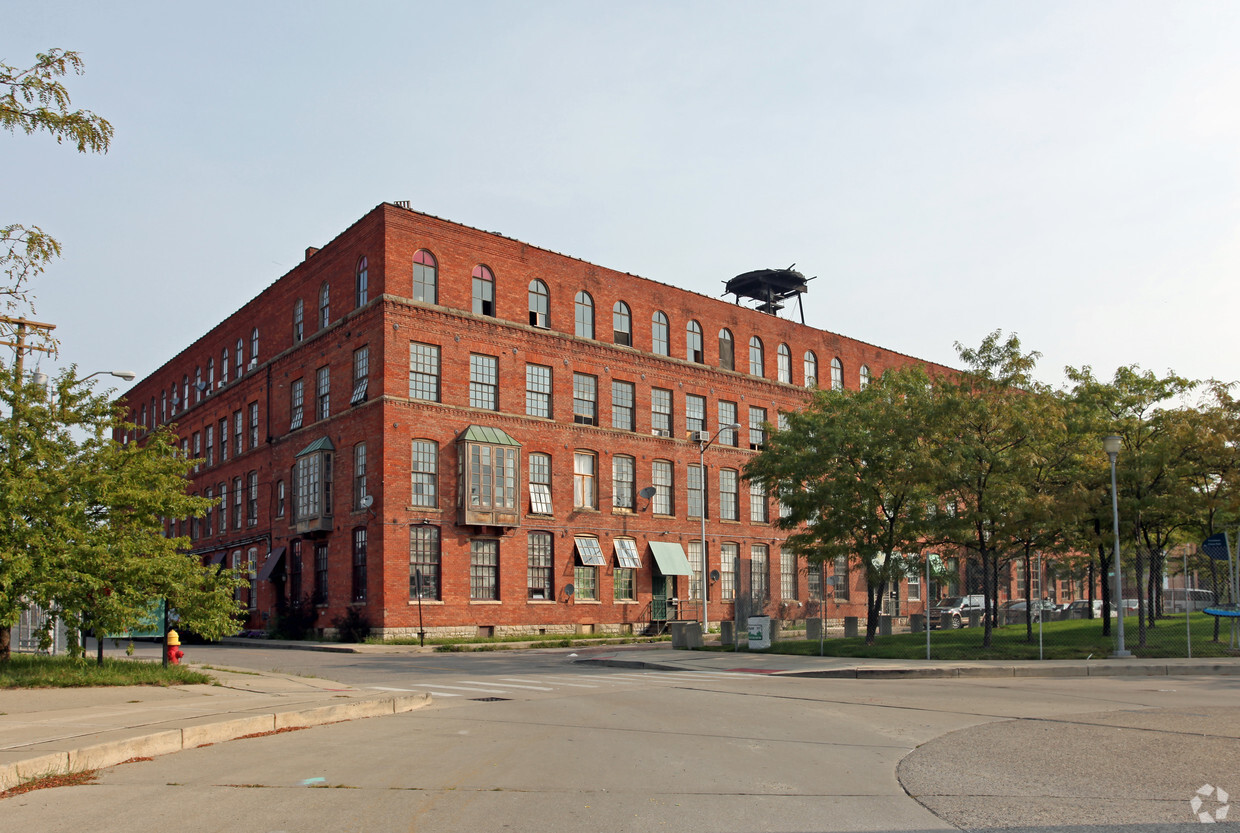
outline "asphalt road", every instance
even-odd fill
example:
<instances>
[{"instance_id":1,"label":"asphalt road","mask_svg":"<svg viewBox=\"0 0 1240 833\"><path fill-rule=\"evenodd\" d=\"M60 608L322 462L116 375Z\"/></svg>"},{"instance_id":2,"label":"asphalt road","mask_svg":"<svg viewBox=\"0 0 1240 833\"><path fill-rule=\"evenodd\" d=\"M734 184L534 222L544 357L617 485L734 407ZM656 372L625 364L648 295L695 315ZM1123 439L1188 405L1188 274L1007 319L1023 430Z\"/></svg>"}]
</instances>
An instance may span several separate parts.
<instances>
[{"instance_id":1,"label":"asphalt road","mask_svg":"<svg viewBox=\"0 0 1240 833\"><path fill-rule=\"evenodd\" d=\"M0 830L7 831L449 831L890 831L1007 828L1157 831L1196 825L1188 801L1205 782L1240 792L1240 681L1230 678L961 679L878 681L783 678L741 673L664 672L573 666L566 651L465 655L375 656L211 647L211 662L307 673L383 690L431 690L436 703L416 712L232 742L112 768L91 785L33 792L0 803Z\"/></svg>"}]
</instances>

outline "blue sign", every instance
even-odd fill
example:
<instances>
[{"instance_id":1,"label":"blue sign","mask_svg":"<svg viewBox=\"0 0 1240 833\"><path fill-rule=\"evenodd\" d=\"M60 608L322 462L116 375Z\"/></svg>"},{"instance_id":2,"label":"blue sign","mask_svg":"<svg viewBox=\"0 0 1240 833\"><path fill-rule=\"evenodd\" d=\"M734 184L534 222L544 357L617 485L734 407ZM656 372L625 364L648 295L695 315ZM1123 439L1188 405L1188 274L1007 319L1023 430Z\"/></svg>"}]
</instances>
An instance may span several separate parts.
<instances>
[{"instance_id":1,"label":"blue sign","mask_svg":"<svg viewBox=\"0 0 1240 833\"><path fill-rule=\"evenodd\" d=\"M1209 536L1202 544L1202 551L1211 558L1215 560L1229 560L1230 546L1226 532L1220 532Z\"/></svg>"}]
</instances>

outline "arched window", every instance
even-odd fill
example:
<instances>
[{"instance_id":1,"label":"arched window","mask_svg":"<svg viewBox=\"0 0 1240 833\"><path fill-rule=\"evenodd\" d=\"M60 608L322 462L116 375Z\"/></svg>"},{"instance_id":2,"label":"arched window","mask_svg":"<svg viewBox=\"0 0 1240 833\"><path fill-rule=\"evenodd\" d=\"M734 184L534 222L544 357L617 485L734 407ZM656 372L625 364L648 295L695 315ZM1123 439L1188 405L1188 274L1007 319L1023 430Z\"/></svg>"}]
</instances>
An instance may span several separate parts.
<instances>
[{"instance_id":1,"label":"arched window","mask_svg":"<svg viewBox=\"0 0 1240 833\"><path fill-rule=\"evenodd\" d=\"M229 349L224 347L222 351L221 374L221 381L226 384L229 378Z\"/></svg>"},{"instance_id":2,"label":"arched window","mask_svg":"<svg viewBox=\"0 0 1240 833\"><path fill-rule=\"evenodd\" d=\"M213 357L208 360L207 373L207 394L215 387L215 361Z\"/></svg>"},{"instance_id":3,"label":"arched window","mask_svg":"<svg viewBox=\"0 0 1240 833\"><path fill-rule=\"evenodd\" d=\"M495 317L495 298L494 275L486 265L477 265L472 272L472 310L474 314Z\"/></svg>"},{"instance_id":4,"label":"arched window","mask_svg":"<svg viewBox=\"0 0 1240 833\"><path fill-rule=\"evenodd\" d=\"M423 249L416 252L413 261L413 296L415 301L433 304L438 304L437 285L437 261L431 253Z\"/></svg>"},{"instance_id":5,"label":"arched window","mask_svg":"<svg viewBox=\"0 0 1240 833\"><path fill-rule=\"evenodd\" d=\"M818 365L816 356L813 351L807 351L804 355L804 385L808 388L815 388L818 384Z\"/></svg>"},{"instance_id":6,"label":"arched window","mask_svg":"<svg viewBox=\"0 0 1240 833\"><path fill-rule=\"evenodd\" d=\"M859 388L863 390L868 386L871 380L871 372L868 365L862 365L859 374Z\"/></svg>"},{"instance_id":7,"label":"arched window","mask_svg":"<svg viewBox=\"0 0 1240 833\"><path fill-rule=\"evenodd\" d=\"M840 359L837 357L831 361L831 389L837 391L843 390L844 386L843 381L843 368Z\"/></svg>"},{"instance_id":8,"label":"arched window","mask_svg":"<svg viewBox=\"0 0 1240 833\"><path fill-rule=\"evenodd\" d=\"M250 345L250 367L256 366L259 354L259 329L256 327L251 330Z\"/></svg>"},{"instance_id":9,"label":"arched window","mask_svg":"<svg viewBox=\"0 0 1240 833\"><path fill-rule=\"evenodd\" d=\"M722 369L731 370L735 370L734 342L733 335L726 327L720 330L718 337L719 357L719 365Z\"/></svg>"},{"instance_id":10,"label":"arched window","mask_svg":"<svg viewBox=\"0 0 1240 833\"><path fill-rule=\"evenodd\" d=\"M764 347L760 337L754 336L750 338L749 347L749 374L760 377L764 376Z\"/></svg>"},{"instance_id":11,"label":"arched window","mask_svg":"<svg viewBox=\"0 0 1240 833\"><path fill-rule=\"evenodd\" d=\"M529 322L532 327L549 328L549 293L546 284L535 278L529 285Z\"/></svg>"},{"instance_id":12,"label":"arched window","mask_svg":"<svg viewBox=\"0 0 1240 833\"><path fill-rule=\"evenodd\" d=\"M293 313L293 340L294 344L299 343L304 339L304 303L302 299L298 298L295 303Z\"/></svg>"},{"instance_id":13,"label":"arched window","mask_svg":"<svg viewBox=\"0 0 1240 833\"><path fill-rule=\"evenodd\" d=\"M355 274L356 299L355 306L360 307L368 302L368 261L366 256L362 256L359 260L356 267Z\"/></svg>"},{"instance_id":14,"label":"arched window","mask_svg":"<svg viewBox=\"0 0 1240 833\"><path fill-rule=\"evenodd\" d=\"M595 337L594 304L592 297L586 291L579 291L575 299L575 336L592 339Z\"/></svg>"},{"instance_id":15,"label":"arched window","mask_svg":"<svg viewBox=\"0 0 1240 833\"><path fill-rule=\"evenodd\" d=\"M324 282L320 287L319 296L319 329L323 329L327 327L330 322L330 288L328 283Z\"/></svg>"},{"instance_id":16,"label":"arched window","mask_svg":"<svg viewBox=\"0 0 1240 833\"><path fill-rule=\"evenodd\" d=\"M659 355L670 356L670 343L669 322L667 317L662 311L656 311L652 317L652 352Z\"/></svg>"},{"instance_id":17,"label":"arched window","mask_svg":"<svg viewBox=\"0 0 1240 833\"><path fill-rule=\"evenodd\" d=\"M244 344L243 339L238 338L235 350L235 356L236 375L239 380L244 372Z\"/></svg>"},{"instance_id":18,"label":"arched window","mask_svg":"<svg viewBox=\"0 0 1240 833\"><path fill-rule=\"evenodd\" d=\"M777 365L778 381L789 384L792 382L791 355L788 345L781 343L777 349Z\"/></svg>"},{"instance_id":19,"label":"arched window","mask_svg":"<svg viewBox=\"0 0 1240 833\"><path fill-rule=\"evenodd\" d=\"M695 320L690 320L686 327L686 358L690 361L701 363L703 362L703 347L702 330L700 324Z\"/></svg>"},{"instance_id":20,"label":"arched window","mask_svg":"<svg viewBox=\"0 0 1240 833\"><path fill-rule=\"evenodd\" d=\"M613 307L613 337L614 343L632 347L632 334L631 313L627 303L618 300Z\"/></svg>"},{"instance_id":21,"label":"arched window","mask_svg":"<svg viewBox=\"0 0 1240 833\"><path fill-rule=\"evenodd\" d=\"M203 383L201 366L197 366L195 372L194 386L195 392L195 403L202 402L203 394L205 387Z\"/></svg>"}]
</instances>

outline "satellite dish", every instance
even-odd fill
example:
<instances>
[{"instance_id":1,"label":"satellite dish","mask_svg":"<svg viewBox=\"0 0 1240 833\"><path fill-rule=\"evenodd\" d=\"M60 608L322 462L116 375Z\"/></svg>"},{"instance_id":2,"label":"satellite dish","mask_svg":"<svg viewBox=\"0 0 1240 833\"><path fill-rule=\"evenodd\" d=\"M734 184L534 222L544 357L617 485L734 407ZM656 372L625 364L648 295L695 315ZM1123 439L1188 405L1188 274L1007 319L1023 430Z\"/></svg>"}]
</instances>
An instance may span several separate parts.
<instances>
[{"instance_id":1,"label":"satellite dish","mask_svg":"<svg viewBox=\"0 0 1240 833\"><path fill-rule=\"evenodd\" d=\"M719 581L720 577L720 572L717 570L711 570L710 575L710 579L711 583Z\"/></svg>"},{"instance_id":2,"label":"satellite dish","mask_svg":"<svg viewBox=\"0 0 1240 833\"><path fill-rule=\"evenodd\" d=\"M209 389L209 385L205 382L201 381L197 381L195 384L195 388L200 392L204 392Z\"/></svg>"},{"instance_id":3,"label":"satellite dish","mask_svg":"<svg viewBox=\"0 0 1240 833\"><path fill-rule=\"evenodd\" d=\"M563 586L563 591L566 597L572 597L575 591L574 584L570 583Z\"/></svg>"},{"instance_id":4,"label":"satellite dish","mask_svg":"<svg viewBox=\"0 0 1240 833\"><path fill-rule=\"evenodd\" d=\"M372 495L366 494L361 497L360 504L363 509L370 509L373 504L374 500Z\"/></svg>"},{"instance_id":5,"label":"satellite dish","mask_svg":"<svg viewBox=\"0 0 1240 833\"><path fill-rule=\"evenodd\" d=\"M649 500L656 494L657 490L655 486L649 486L639 490L639 495L641 498Z\"/></svg>"}]
</instances>

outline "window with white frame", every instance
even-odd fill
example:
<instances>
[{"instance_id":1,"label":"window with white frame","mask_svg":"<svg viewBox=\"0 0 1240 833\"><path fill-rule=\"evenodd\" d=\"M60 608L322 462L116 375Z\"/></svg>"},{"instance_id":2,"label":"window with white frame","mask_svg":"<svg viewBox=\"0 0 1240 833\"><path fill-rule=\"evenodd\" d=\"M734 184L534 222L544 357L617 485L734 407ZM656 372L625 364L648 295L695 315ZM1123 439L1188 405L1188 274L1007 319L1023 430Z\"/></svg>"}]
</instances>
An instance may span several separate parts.
<instances>
[{"instance_id":1,"label":"window with white frame","mask_svg":"<svg viewBox=\"0 0 1240 833\"><path fill-rule=\"evenodd\" d=\"M469 401L471 407L498 411L498 357L476 354L470 354L470 372Z\"/></svg>"},{"instance_id":2,"label":"window with white frame","mask_svg":"<svg viewBox=\"0 0 1240 833\"><path fill-rule=\"evenodd\" d=\"M789 547L781 547L780 556L781 579L780 586L780 599L787 601L796 600L798 596L797 591L797 561L794 553Z\"/></svg>"},{"instance_id":3,"label":"window with white frame","mask_svg":"<svg viewBox=\"0 0 1240 833\"><path fill-rule=\"evenodd\" d=\"M612 428L629 431L635 430L635 385L631 382L612 380Z\"/></svg>"},{"instance_id":4,"label":"window with white frame","mask_svg":"<svg viewBox=\"0 0 1240 833\"><path fill-rule=\"evenodd\" d=\"M330 285L325 281L321 286L319 292L319 302L318 306L319 314L319 329L324 329L330 324Z\"/></svg>"},{"instance_id":5,"label":"window with white frame","mask_svg":"<svg viewBox=\"0 0 1240 833\"><path fill-rule=\"evenodd\" d=\"M530 282L528 295L529 325L545 329L549 327L549 293L546 284L540 280L535 279Z\"/></svg>"},{"instance_id":6,"label":"window with white frame","mask_svg":"<svg viewBox=\"0 0 1240 833\"><path fill-rule=\"evenodd\" d=\"M350 405L358 405L366 400L368 391L369 361L368 345L364 345L353 352L352 372L352 391L350 399Z\"/></svg>"},{"instance_id":7,"label":"window with white frame","mask_svg":"<svg viewBox=\"0 0 1240 833\"><path fill-rule=\"evenodd\" d=\"M739 520L738 472L733 469L722 468L720 472L720 519L734 521Z\"/></svg>"},{"instance_id":8,"label":"window with white frame","mask_svg":"<svg viewBox=\"0 0 1240 833\"><path fill-rule=\"evenodd\" d=\"M691 571L689 586L689 600L698 601L702 599L702 557L703 549L701 540L689 540L687 544L687 557Z\"/></svg>"},{"instance_id":9,"label":"window with white frame","mask_svg":"<svg viewBox=\"0 0 1240 833\"><path fill-rule=\"evenodd\" d=\"M470 601L490 600L499 600L499 541L491 539L476 539L470 541Z\"/></svg>"},{"instance_id":10,"label":"window with white frame","mask_svg":"<svg viewBox=\"0 0 1240 833\"><path fill-rule=\"evenodd\" d=\"M652 352L657 355L669 356L670 352L670 337L668 316L660 311L655 311L652 316Z\"/></svg>"},{"instance_id":11,"label":"window with white frame","mask_svg":"<svg viewBox=\"0 0 1240 833\"><path fill-rule=\"evenodd\" d=\"M751 479L749 491L751 523L769 523L769 503L766 491L761 481Z\"/></svg>"},{"instance_id":12,"label":"window with white frame","mask_svg":"<svg viewBox=\"0 0 1240 833\"><path fill-rule=\"evenodd\" d=\"M706 431L706 397L690 394L686 394L686 430L689 432Z\"/></svg>"},{"instance_id":13,"label":"window with white frame","mask_svg":"<svg viewBox=\"0 0 1240 833\"><path fill-rule=\"evenodd\" d=\"M651 388L651 421L652 433L658 436L671 437L674 423L672 391L658 388Z\"/></svg>"},{"instance_id":14,"label":"window with white frame","mask_svg":"<svg viewBox=\"0 0 1240 833\"><path fill-rule=\"evenodd\" d=\"M721 600L730 601L735 599L736 587L735 579L737 564L739 557L739 545L731 542L725 542L720 545L720 590Z\"/></svg>"},{"instance_id":15,"label":"window with white frame","mask_svg":"<svg viewBox=\"0 0 1240 833\"><path fill-rule=\"evenodd\" d=\"M764 352L764 346L760 338L756 335L751 337L749 344L749 374L755 376L764 377L765 373Z\"/></svg>"},{"instance_id":16,"label":"window with white frame","mask_svg":"<svg viewBox=\"0 0 1240 833\"><path fill-rule=\"evenodd\" d=\"M411 452L411 493L410 504L418 507L433 508L437 507L438 445L434 440L419 439L412 441Z\"/></svg>"},{"instance_id":17,"label":"window with white frame","mask_svg":"<svg viewBox=\"0 0 1240 833\"><path fill-rule=\"evenodd\" d=\"M253 402L248 405L249 423L249 441L251 449L257 448L258 444L259 417L258 412L258 402Z\"/></svg>"},{"instance_id":18,"label":"window with white frame","mask_svg":"<svg viewBox=\"0 0 1240 833\"><path fill-rule=\"evenodd\" d=\"M549 419L552 415L552 371L550 367L532 364L526 364L526 411L528 416Z\"/></svg>"},{"instance_id":19,"label":"window with white frame","mask_svg":"<svg viewBox=\"0 0 1240 833\"><path fill-rule=\"evenodd\" d=\"M835 601L848 601L850 597L850 580L848 558L843 555L834 560L832 582Z\"/></svg>"},{"instance_id":20,"label":"window with white frame","mask_svg":"<svg viewBox=\"0 0 1240 833\"><path fill-rule=\"evenodd\" d=\"M687 513L689 518L698 518L702 517L704 503L703 480L703 470L701 466L690 464L688 468L687 489L687 498L688 502Z\"/></svg>"},{"instance_id":21,"label":"window with white frame","mask_svg":"<svg viewBox=\"0 0 1240 833\"><path fill-rule=\"evenodd\" d=\"M597 380L595 376L579 373L573 373L573 396L574 422L579 424L592 425L598 425L597 386Z\"/></svg>"},{"instance_id":22,"label":"window with white frame","mask_svg":"<svg viewBox=\"0 0 1240 833\"><path fill-rule=\"evenodd\" d=\"M703 348L703 336L700 324L695 320L690 320L686 326L686 360L697 363L703 363L704 359Z\"/></svg>"},{"instance_id":23,"label":"window with white frame","mask_svg":"<svg viewBox=\"0 0 1240 833\"><path fill-rule=\"evenodd\" d=\"M409 397L414 399L438 402L440 398L440 347L436 345L410 342L409 390Z\"/></svg>"},{"instance_id":24,"label":"window with white frame","mask_svg":"<svg viewBox=\"0 0 1240 833\"><path fill-rule=\"evenodd\" d=\"M803 367L804 381L805 388L816 388L818 384L817 357L813 351L807 351L804 355Z\"/></svg>"},{"instance_id":25,"label":"window with white frame","mask_svg":"<svg viewBox=\"0 0 1240 833\"><path fill-rule=\"evenodd\" d=\"M365 442L355 444L353 458L354 467L353 476L353 486L354 508L360 510L370 508L363 505L364 499L368 496L367 481L367 448Z\"/></svg>"},{"instance_id":26,"label":"window with white frame","mask_svg":"<svg viewBox=\"0 0 1240 833\"><path fill-rule=\"evenodd\" d=\"M574 456L574 508L597 509L598 505L597 500L596 482L597 472L597 457L593 452L583 451L575 451Z\"/></svg>"},{"instance_id":27,"label":"window with white frame","mask_svg":"<svg viewBox=\"0 0 1240 833\"><path fill-rule=\"evenodd\" d=\"M655 493L652 499L652 512L657 515L674 515L674 471L672 462L665 460L655 460L652 464L652 483L655 489Z\"/></svg>"},{"instance_id":28,"label":"window with white frame","mask_svg":"<svg viewBox=\"0 0 1240 833\"><path fill-rule=\"evenodd\" d=\"M316 374L316 420L324 420L330 416L330 366L324 366L317 369Z\"/></svg>"},{"instance_id":29,"label":"window with white frame","mask_svg":"<svg viewBox=\"0 0 1240 833\"><path fill-rule=\"evenodd\" d=\"M635 471L635 458L625 455L613 455L613 466L612 501L613 509L632 512L635 508L636 496Z\"/></svg>"},{"instance_id":30,"label":"window with white frame","mask_svg":"<svg viewBox=\"0 0 1240 833\"><path fill-rule=\"evenodd\" d=\"M304 414L304 380L299 378L293 381L290 385L290 422L289 431L296 430L303 426Z\"/></svg>"},{"instance_id":31,"label":"window with white frame","mask_svg":"<svg viewBox=\"0 0 1240 833\"><path fill-rule=\"evenodd\" d=\"M365 603L367 595L367 531L365 527L353 528L352 543L352 603Z\"/></svg>"},{"instance_id":32,"label":"window with white frame","mask_svg":"<svg viewBox=\"0 0 1240 833\"><path fill-rule=\"evenodd\" d=\"M718 439L718 444L735 447L738 445L738 432L729 426L738 424L738 410L737 403L723 400L718 401L718 424L720 428Z\"/></svg>"},{"instance_id":33,"label":"window with white frame","mask_svg":"<svg viewBox=\"0 0 1240 833\"><path fill-rule=\"evenodd\" d=\"M496 316L495 305L495 294L494 277L490 269L483 265L479 265L474 268L472 275L472 310L475 315L492 317Z\"/></svg>"},{"instance_id":34,"label":"window with white frame","mask_svg":"<svg viewBox=\"0 0 1240 833\"><path fill-rule=\"evenodd\" d=\"M322 440L314 442L298 456L294 467L293 500L295 522L321 518L329 518L333 515L332 496L332 474L333 450L329 442ZM233 484L239 495L240 489L240 478ZM235 508L240 512L240 505Z\"/></svg>"},{"instance_id":35,"label":"window with white frame","mask_svg":"<svg viewBox=\"0 0 1240 833\"><path fill-rule=\"evenodd\" d=\"M440 600L441 551L440 544L440 530L438 526L419 524L410 526L410 569L409 573L410 599Z\"/></svg>"},{"instance_id":36,"label":"window with white frame","mask_svg":"<svg viewBox=\"0 0 1240 833\"><path fill-rule=\"evenodd\" d=\"M304 338L304 303L303 299L299 298L294 302L293 313L293 340L294 344L300 343ZM225 357L224 366L227 367L227 359Z\"/></svg>"},{"instance_id":37,"label":"window with white frame","mask_svg":"<svg viewBox=\"0 0 1240 833\"><path fill-rule=\"evenodd\" d=\"M258 476L257 471L249 471L248 476L247 508L246 512L247 526L256 526L258 522Z\"/></svg>"},{"instance_id":38,"label":"window with white frame","mask_svg":"<svg viewBox=\"0 0 1240 833\"><path fill-rule=\"evenodd\" d=\"M831 389L835 391L840 391L844 389L843 372L841 360L837 357L832 359L831 366Z\"/></svg>"},{"instance_id":39,"label":"window with white frame","mask_svg":"<svg viewBox=\"0 0 1240 833\"><path fill-rule=\"evenodd\" d=\"M791 355L790 350L787 344L780 343L777 348L777 371L778 381L791 384L792 380L792 374Z\"/></svg>"},{"instance_id":40,"label":"window with white frame","mask_svg":"<svg viewBox=\"0 0 1240 833\"><path fill-rule=\"evenodd\" d=\"M355 307L360 307L366 304L369 298L368 291L368 261L365 255L360 257L355 269Z\"/></svg>"},{"instance_id":41,"label":"window with white frame","mask_svg":"<svg viewBox=\"0 0 1240 833\"><path fill-rule=\"evenodd\" d=\"M276 516L281 518L285 516L286 506L286 490L285 481L281 479L276 481Z\"/></svg>"},{"instance_id":42,"label":"window with white frame","mask_svg":"<svg viewBox=\"0 0 1240 833\"><path fill-rule=\"evenodd\" d=\"M532 514L553 515L553 507L551 495L551 456L543 453L530 453L529 458L529 474L530 510Z\"/></svg>"},{"instance_id":43,"label":"window with white frame","mask_svg":"<svg viewBox=\"0 0 1240 833\"><path fill-rule=\"evenodd\" d=\"M761 607L770 598L769 547L765 544L752 544L751 549L751 596L756 606Z\"/></svg>"},{"instance_id":44,"label":"window with white frame","mask_svg":"<svg viewBox=\"0 0 1240 833\"><path fill-rule=\"evenodd\" d=\"M764 407L750 406L748 410L749 434L749 446L751 450L760 450L764 447L766 440L766 434L765 425L767 421L767 411Z\"/></svg>"},{"instance_id":45,"label":"window with white frame","mask_svg":"<svg viewBox=\"0 0 1240 833\"><path fill-rule=\"evenodd\" d=\"M590 294L584 291L579 291L575 298L575 335L582 338L595 339L594 302Z\"/></svg>"},{"instance_id":46,"label":"window with white frame","mask_svg":"<svg viewBox=\"0 0 1240 833\"><path fill-rule=\"evenodd\" d=\"M631 313L627 303L618 300L613 307L613 339L616 344L627 346L632 346L632 326Z\"/></svg>"},{"instance_id":47,"label":"window with white frame","mask_svg":"<svg viewBox=\"0 0 1240 833\"><path fill-rule=\"evenodd\" d=\"M868 365L862 365L859 372L859 389L863 390L869 386L871 379L871 372Z\"/></svg>"}]
</instances>

